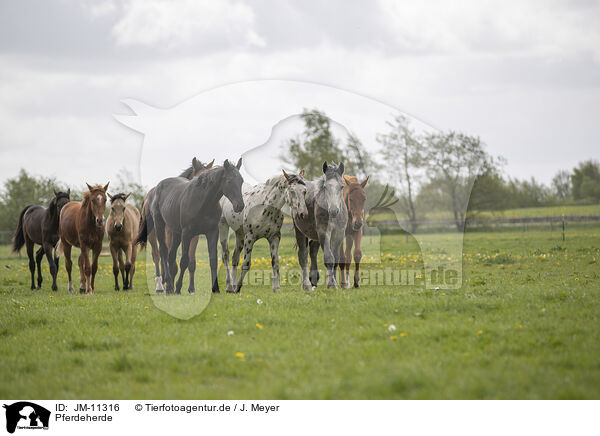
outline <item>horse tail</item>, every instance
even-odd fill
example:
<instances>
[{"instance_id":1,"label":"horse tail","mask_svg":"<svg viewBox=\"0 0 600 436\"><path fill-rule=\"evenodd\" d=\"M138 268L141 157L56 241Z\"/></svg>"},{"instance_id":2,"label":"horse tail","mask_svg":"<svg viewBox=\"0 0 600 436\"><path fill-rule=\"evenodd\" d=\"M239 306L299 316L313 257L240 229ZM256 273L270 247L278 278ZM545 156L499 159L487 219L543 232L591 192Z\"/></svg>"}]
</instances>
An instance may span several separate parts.
<instances>
[{"instance_id":1,"label":"horse tail","mask_svg":"<svg viewBox=\"0 0 600 436\"><path fill-rule=\"evenodd\" d=\"M135 245L139 244L143 250L144 249L148 239L148 235L151 233L154 228L154 224L152 216L150 213L145 213L142 217L139 228L139 232L134 242L134 246Z\"/></svg>"},{"instance_id":2,"label":"horse tail","mask_svg":"<svg viewBox=\"0 0 600 436\"><path fill-rule=\"evenodd\" d=\"M29 205L22 209L20 214L17 227L12 240L12 248L14 253L18 253L25 244L25 238L23 226L23 220L24 216L27 211L32 205Z\"/></svg>"}]
</instances>

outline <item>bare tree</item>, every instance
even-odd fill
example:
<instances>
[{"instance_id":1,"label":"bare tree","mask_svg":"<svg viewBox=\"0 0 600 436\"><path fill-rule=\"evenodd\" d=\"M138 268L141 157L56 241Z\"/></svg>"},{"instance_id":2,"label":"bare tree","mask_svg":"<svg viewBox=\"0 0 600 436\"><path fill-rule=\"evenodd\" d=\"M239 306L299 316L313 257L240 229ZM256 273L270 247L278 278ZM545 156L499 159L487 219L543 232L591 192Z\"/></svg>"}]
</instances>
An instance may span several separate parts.
<instances>
[{"instance_id":1,"label":"bare tree","mask_svg":"<svg viewBox=\"0 0 600 436\"><path fill-rule=\"evenodd\" d=\"M415 204L416 190L419 169L423 164L425 150L422 139L418 137L410 126L410 120L401 114L397 114L392 121L387 121L390 131L386 134L377 134L377 140L382 146L381 156L385 159L387 168L392 168L388 172L391 181L399 195L403 209L409 220L412 234L416 231L418 224L417 209Z\"/></svg>"}]
</instances>

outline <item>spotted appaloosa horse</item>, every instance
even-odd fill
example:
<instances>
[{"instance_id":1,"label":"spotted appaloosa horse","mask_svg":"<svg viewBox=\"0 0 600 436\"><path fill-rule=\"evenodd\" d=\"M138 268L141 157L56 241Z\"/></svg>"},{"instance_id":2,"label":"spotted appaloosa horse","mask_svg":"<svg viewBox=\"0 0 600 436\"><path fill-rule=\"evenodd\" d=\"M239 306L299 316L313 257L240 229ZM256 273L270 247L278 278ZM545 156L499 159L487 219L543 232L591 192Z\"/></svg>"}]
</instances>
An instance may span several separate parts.
<instances>
[{"instance_id":1,"label":"spotted appaloosa horse","mask_svg":"<svg viewBox=\"0 0 600 436\"><path fill-rule=\"evenodd\" d=\"M343 191L344 200L348 214L348 219L345 232L346 246L345 251L342 245L340 252L340 287L345 288L350 288L349 275L353 245L354 243L354 260L355 264L354 287L360 287L360 261L362 257L361 244L363 231L364 213L364 207L367 196L364 189L368 182L369 176L363 182L359 182L355 176L343 175L344 186Z\"/></svg>"},{"instance_id":2,"label":"spotted appaloosa horse","mask_svg":"<svg viewBox=\"0 0 600 436\"><path fill-rule=\"evenodd\" d=\"M308 214L305 201L306 184L303 171L298 175L288 175L284 170L282 175L274 177L263 184L259 184L243 193L244 209L239 212L235 211L231 202L227 198L222 199L221 204L223 210L221 219L219 223L219 233L222 250L222 259L226 269L226 276L227 292L240 292L244 278L251 265L251 255L254 244L258 239L265 238L269 241L272 262L273 280L272 285L275 292L280 291L279 274L279 263L278 248L281 236L281 228L284 216L282 209L285 205L290 207L292 216L298 215L303 218ZM232 258L233 275L230 275L228 237L230 227L234 231L236 238L236 243ZM236 283L237 271L242 245L244 250L244 257L241 274Z\"/></svg>"},{"instance_id":3,"label":"spotted appaloosa horse","mask_svg":"<svg viewBox=\"0 0 600 436\"><path fill-rule=\"evenodd\" d=\"M317 257L319 246L323 247L324 261L327 271L327 288L337 288L335 265L339 263L340 250L342 246L348 217L342 193L343 187L342 177L344 170L344 163L336 164L324 162L323 167L323 175L316 181L307 182L306 202L308 213L306 217L293 216L293 220L300 266L302 270L302 290L309 291L318 284L318 276ZM308 243L310 239L310 254L311 260L309 277L307 266Z\"/></svg>"},{"instance_id":4,"label":"spotted appaloosa horse","mask_svg":"<svg viewBox=\"0 0 600 436\"><path fill-rule=\"evenodd\" d=\"M130 194L119 193L113 196L108 194L111 201L111 209L107 221L106 226L109 242L109 246L113 262L113 272L115 280L115 291L119 290L118 276L120 271L123 282L123 290L127 290L133 287L133 278L135 271L135 264L137 252L137 246L133 244L135 238L139 227L140 214L137 208L131 204L127 204L126 201ZM123 254L125 254L125 261L123 261Z\"/></svg>"},{"instance_id":5,"label":"spotted appaloosa horse","mask_svg":"<svg viewBox=\"0 0 600 436\"><path fill-rule=\"evenodd\" d=\"M56 245L59 239L59 215L62 207L70 201L70 189L66 192L54 192L54 196L47 207L36 205L27 206L21 211L17 227L13 239L13 251L18 253L25 244L27 250L31 279L31 289L36 289L34 278L36 262L37 264L37 289L41 288L42 281L41 268L41 262L44 254L46 254L52 279L52 290L57 291L56 281L58 269L58 257L54 253ZM34 243L42 246L36 253L34 262Z\"/></svg>"},{"instance_id":6,"label":"spotted appaloosa horse","mask_svg":"<svg viewBox=\"0 0 600 436\"><path fill-rule=\"evenodd\" d=\"M88 191L84 192L82 202L71 201L62 208L59 221L60 244L65 255L65 265L68 276L68 292L74 292L71 275L72 268L71 253L72 246L79 247L81 251L79 258L80 280L80 293L93 294L95 277L98 267L98 258L100 254L105 231L104 222L104 216L106 201L106 192L109 185L108 183L103 187L99 185L91 186L87 183ZM90 266L89 251L92 250L92 262Z\"/></svg>"},{"instance_id":7,"label":"spotted appaloosa horse","mask_svg":"<svg viewBox=\"0 0 600 436\"><path fill-rule=\"evenodd\" d=\"M156 293L164 292L163 274L161 274L161 261L158 241L154 230L147 235L147 241L150 243L152 256L155 267L155 275ZM213 168L214 160L206 165L194 157L191 165L178 176L190 180L194 178L202 171ZM141 216L143 217L150 213L150 206L153 199L156 186L149 190L144 199L141 212ZM189 270L192 276L195 270L195 253L199 237L195 237L190 244L190 253L191 258ZM167 226L165 237L168 245L170 244L171 234ZM141 248L145 248L145 242L141 242Z\"/></svg>"}]
</instances>

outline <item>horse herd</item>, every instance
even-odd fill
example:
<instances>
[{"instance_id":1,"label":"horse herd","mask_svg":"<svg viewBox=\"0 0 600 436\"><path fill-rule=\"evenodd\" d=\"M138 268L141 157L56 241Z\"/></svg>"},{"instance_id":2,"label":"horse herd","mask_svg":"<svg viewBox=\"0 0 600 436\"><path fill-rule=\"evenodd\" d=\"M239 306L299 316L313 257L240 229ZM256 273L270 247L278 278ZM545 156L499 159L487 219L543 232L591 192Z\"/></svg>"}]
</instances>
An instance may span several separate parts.
<instances>
[{"instance_id":1,"label":"horse herd","mask_svg":"<svg viewBox=\"0 0 600 436\"><path fill-rule=\"evenodd\" d=\"M130 194L119 193L112 195L107 192L109 185L88 185L81 202L70 200L70 192L55 192L48 206L31 205L22 209L13 239L13 251L18 252L26 245L31 276L31 289L41 288L41 261L46 255L52 279L52 290L57 291L56 281L60 254L64 252L69 292L73 292L71 250L73 246L79 248L80 293L92 293L103 241L106 232L113 261L115 290L119 290L119 274L122 279L124 290L132 288L138 244L142 248L150 242L156 274L156 293L180 293L185 272L189 271L189 293L195 293L194 275L196 266L195 256L199 235L206 235L213 292L220 292L217 277L217 246L220 241L226 273L226 292L240 292L244 278L250 268L254 242L265 237L269 243L273 276L273 291L280 291L278 250L286 207L292 218L302 276L302 290L309 291L316 287L319 279L317 260L319 248L323 249L323 258L327 273L326 284L329 289L338 287L336 268L340 268L340 286L350 287L350 266L352 254L355 262L354 286L359 287L360 250L368 177L361 183L356 177L344 175L344 164L323 162L322 175L315 180L306 180L304 171L294 174L283 173L247 189L243 189L243 179L240 173L241 159L235 165L226 159L222 165L204 164L194 158L191 166L177 177L166 178L146 194L141 211L127 201ZM229 267L230 250L228 244L230 229L234 232L236 240ZM110 201L110 213L105 221L107 197ZM181 245L181 256L178 269L176 255ZM238 265L243 251L241 271L238 278ZM34 255L34 244L41 246ZM34 280L37 264L37 286Z\"/></svg>"}]
</instances>

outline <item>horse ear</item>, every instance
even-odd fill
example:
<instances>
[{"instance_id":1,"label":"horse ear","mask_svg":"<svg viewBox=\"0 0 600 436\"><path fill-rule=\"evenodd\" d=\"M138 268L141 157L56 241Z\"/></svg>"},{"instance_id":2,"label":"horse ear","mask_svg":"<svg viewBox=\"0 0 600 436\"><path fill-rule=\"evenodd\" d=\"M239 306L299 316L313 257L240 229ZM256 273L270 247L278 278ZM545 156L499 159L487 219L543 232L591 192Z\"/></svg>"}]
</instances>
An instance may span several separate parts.
<instances>
[{"instance_id":1,"label":"horse ear","mask_svg":"<svg viewBox=\"0 0 600 436\"><path fill-rule=\"evenodd\" d=\"M286 172L285 170L281 170L283 171L283 174L288 182L290 181L290 177Z\"/></svg>"},{"instance_id":2,"label":"horse ear","mask_svg":"<svg viewBox=\"0 0 600 436\"><path fill-rule=\"evenodd\" d=\"M67 194L70 198L71 191L71 188L68 188Z\"/></svg>"},{"instance_id":3,"label":"horse ear","mask_svg":"<svg viewBox=\"0 0 600 436\"><path fill-rule=\"evenodd\" d=\"M109 182L110 183L109 181L104 187L105 188L103 188L105 192L106 192L109 186Z\"/></svg>"},{"instance_id":4,"label":"horse ear","mask_svg":"<svg viewBox=\"0 0 600 436\"><path fill-rule=\"evenodd\" d=\"M192 165L193 169L197 169L200 165L200 163L195 156L192 161Z\"/></svg>"},{"instance_id":5,"label":"horse ear","mask_svg":"<svg viewBox=\"0 0 600 436\"><path fill-rule=\"evenodd\" d=\"M124 200L126 200L130 197L131 193L128 193L128 194L124 196Z\"/></svg>"},{"instance_id":6,"label":"horse ear","mask_svg":"<svg viewBox=\"0 0 600 436\"><path fill-rule=\"evenodd\" d=\"M87 187L90 192L92 190L92 186L91 186L86 182Z\"/></svg>"},{"instance_id":7,"label":"horse ear","mask_svg":"<svg viewBox=\"0 0 600 436\"><path fill-rule=\"evenodd\" d=\"M226 159L224 162L223 166L225 169L229 169L230 165L231 166L230 162Z\"/></svg>"},{"instance_id":8,"label":"horse ear","mask_svg":"<svg viewBox=\"0 0 600 436\"><path fill-rule=\"evenodd\" d=\"M323 164L322 170L323 168L323 173L326 173L328 165L327 161L326 160Z\"/></svg>"},{"instance_id":9,"label":"horse ear","mask_svg":"<svg viewBox=\"0 0 600 436\"><path fill-rule=\"evenodd\" d=\"M361 185L364 189L368 183L370 176L366 176L368 177L361 183Z\"/></svg>"},{"instance_id":10,"label":"horse ear","mask_svg":"<svg viewBox=\"0 0 600 436\"><path fill-rule=\"evenodd\" d=\"M111 196L108 192L107 195L112 202L113 196Z\"/></svg>"},{"instance_id":11,"label":"horse ear","mask_svg":"<svg viewBox=\"0 0 600 436\"><path fill-rule=\"evenodd\" d=\"M350 185L349 179L347 175L344 175L342 178L343 181L345 185Z\"/></svg>"},{"instance_id":12,"label":"horse ear","mask_svg":"<svg viewBox=\"0 0 600 436\"><path fill-rule=\"evenodd\" d=\"M305 170L303 169L299 172L299 176L302 178L306 177L305 176Z\"/></svg>"},{"instance_id":13,"label":"horse ear","mask_svg":"<svg viewBox=\"0 0 600 436\"><path fill-rule=\"evenodd\" d=\"M242 157L240 157L236 165L236 167L239 171L240 170L242 163Z\"/></svg>"},{"instance_id":14,"label":"horse ear","mask_svg":"<svg viewBox=\"0 0 600 436\"><path fill-rule=\"evenodd\" d=\"M338 167L338 173L341 175L343 175L344 171L344 163L342 162L341 161Z\"/></svg>"},{"instance_id":15,"label":"horse ear","mask_svg":"<svg viewBox=\"0 0 600 436\"><path fill-rule=\"evenodd\" d=\"M213 167L215 160L214 158L206 167L208 169Z\"/></svg>"},{"instance_id":16,"label":"horse ear","mask_svg":"<svg viewBox=\"0 0 600 436\"><path fill-rule=\"evenodd\" d=\"M54 197L55 196L58 194L55 188L53 188Z\"/></svg>"}]
</instances>

